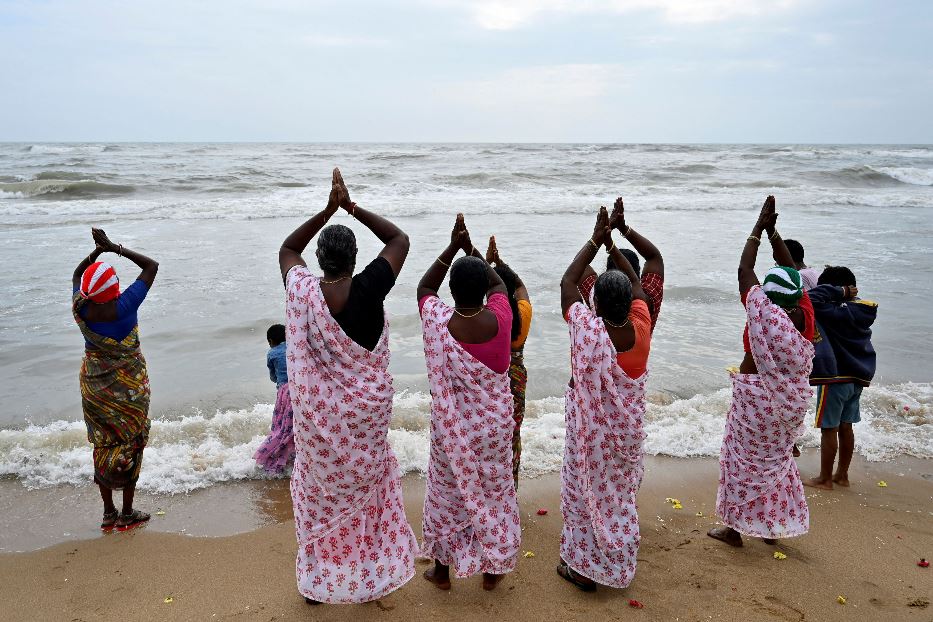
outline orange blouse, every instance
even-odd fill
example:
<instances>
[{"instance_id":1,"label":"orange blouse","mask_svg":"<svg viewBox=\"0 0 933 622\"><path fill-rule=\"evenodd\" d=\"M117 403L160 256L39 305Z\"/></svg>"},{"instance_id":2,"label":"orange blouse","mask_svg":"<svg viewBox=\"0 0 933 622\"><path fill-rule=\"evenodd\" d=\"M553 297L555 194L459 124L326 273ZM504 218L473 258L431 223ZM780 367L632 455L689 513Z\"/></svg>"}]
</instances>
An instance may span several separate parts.
<instances>
[{"instance_id":1,"label":"orange blouse","mask_svg":"<svg viewBox=\"0 0 933 622\"><path fill-rule=\"evenodd\" d=\"M636 379L646 372L650 348L652 330L650 310L644 300L636 299L632 303L628 318L635 331L635 345L627 351L617 353L617 362L631 379Z\"/></svg>"}]
</instances>

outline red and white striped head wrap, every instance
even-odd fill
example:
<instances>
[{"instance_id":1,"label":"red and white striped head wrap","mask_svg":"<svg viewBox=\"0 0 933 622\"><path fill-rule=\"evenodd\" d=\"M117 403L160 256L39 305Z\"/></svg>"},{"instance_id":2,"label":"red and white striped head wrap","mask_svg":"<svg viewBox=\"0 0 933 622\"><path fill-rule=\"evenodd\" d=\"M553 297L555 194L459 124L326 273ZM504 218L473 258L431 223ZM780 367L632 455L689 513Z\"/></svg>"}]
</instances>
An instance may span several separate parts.
<instances>
[{"instance_id":1,"label":"red and white striped head wrap","mask_svg":"<svg viewBox=\"0 0 933 622\"><path fill-rule=\"evenodd\" d=\"M82 276L79 292L82 297L96 303L106 303L120 296L119 280L114 269L108 262L95 262L86 269Z\"/></svg>"}]
</instances>

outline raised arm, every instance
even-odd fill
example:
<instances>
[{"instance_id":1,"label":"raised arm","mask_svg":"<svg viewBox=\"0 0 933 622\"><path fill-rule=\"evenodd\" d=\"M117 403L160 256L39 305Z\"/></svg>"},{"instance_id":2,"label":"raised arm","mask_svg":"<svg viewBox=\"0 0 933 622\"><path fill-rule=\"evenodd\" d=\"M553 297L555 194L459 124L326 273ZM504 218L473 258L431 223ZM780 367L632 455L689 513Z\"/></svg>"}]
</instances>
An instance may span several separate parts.
<instances>
[{"instance_id":1,"label":"raised arm","mask_svg":"<svg viewBox=\"0 0 933 622\"><path fill-rule=\"evenodd\" d=\"M774 261L781 266L796 268L796 263L792 256L783 239L777 231L775 222L770 223L770 227L765 229L772 247L772 253Z\"/></svg>"},{"instance_id":2,"label":"raised arm","mask_svg":"<svg viewBox=\"0 0 933 622\"><path fill-rule=\"evenodd\" d=\"M147 288L151 289L158 271L159 265L156 261L140 253L131 250L125 247L121 244L115 244L111 242L104 231L100 229L92 229L92 234L96 244L100 248L105 252L113 252L127 258L139 267L141 271L136 280L141 280L146 284Z\"/></svg>"},{"instance_id":3,"label":"raised arm","mask_svg":"<svg viewBox=\"0 0 933 622\"><path fill-rule=\"evenodd\" d=\"M410 247L409 238L401 229L387 219L360 207L351 201L340 171L335 168L334 173L335 181L339 184L338 195L341 207L365 226L382 241L385 246L379 255L388 261L395 275L398 276L403 266Z\"/></svg>"},{"instance_id":4,"label":"raised arm","mask_svg":"<svg viewBox=\"0 0 933 622\"><path fill-rule=\"evenodd\" d=\"M450 241L447 246L428 268L419 282L416 292L416 297L419 302L425 296L437 294L454 259L461 247L460 235L465 229L462 213L458 214L451 235Z\"/></svg>"},{"instance_id":5,"label":"raised arm","mask_svg":"<svg viewBox=\"0 0 933 622\"><path fill-rule=\"evenodd\" d=\"M491 236L489 242L486 254L486 261L490 266L499 267L512 274L516 283L515 296L515 300L521 300L530 301L528 290L517 273L501 259L496 243L495 236Z\"/></svg>"},{"instance_id":6,"label":"raised arm","mask_svg":"<svg viewBox=\"0 0 933 622\"><path fill-rule=\"evenodd\" d=\"M609 234L609 215L605 207L601 207L598 214L592 237L586 241L564 273L560 282L561 300L561 307L562 313L565 317L573 304L582 300L578 286L582 279L585 271L595 256L600 246Z\"/></svg>"},{"instance_id":7,"label":"raised arm","mask_svg":"<svg viewBox=\"0 0 933 622\"><path fill-rule=\"evenodd\" d=\"M335 214L339 206L340 196L340 187L337 181L340 170L335 168L332 179L332 186L327 205L323 210L313 216L290 234L281 245L279 252L280 271L284 281L289 270L296 265L306 265L302 255L308 244L327 223L330 218Z\"/></svg>"},{"instance_id":8,"label":"raised arm","mask_svg":"<svg viewBox=\"0 0 933 622\"><path fill-rule=\"evenodd\" d=\"M769 229L773 231L776 226L777 215L775 211L775 200L773 196L768 196L762 208L751 234L747 239L740 260L738 271L738 280L740 293L744 296L746 292L759 282L754 270L762 233ZM782 241L781 245L787 250Z\"/></svg>"},{"instance_id":9,"label":"raised arm","mask_svg":"<svg viewBox=\"0 0 933 622\"><path fill-rule=\"evenodd\" d=\"M641 273L654 273L663 278L664 274L664 264L662 255L655 245L649 240L634 230L625 220L623 198L619 197L615 201L612 219L617 221L616 226L622 234L624 238L628 240L635 250L645 260Z\"/></svg>"},{"instance_id":10,"label":"raised arm","mask_svg":"<svg viewBox=\"0 0 933 622\"><path fill-rule=\"evenodd\" d=\"M104 251L100 246L95 246L95 249L78 264L73 273L73 278L72 280L73 288L78 288L84 272L89 266L95 262Z\"/></svg>"}]
</instances>

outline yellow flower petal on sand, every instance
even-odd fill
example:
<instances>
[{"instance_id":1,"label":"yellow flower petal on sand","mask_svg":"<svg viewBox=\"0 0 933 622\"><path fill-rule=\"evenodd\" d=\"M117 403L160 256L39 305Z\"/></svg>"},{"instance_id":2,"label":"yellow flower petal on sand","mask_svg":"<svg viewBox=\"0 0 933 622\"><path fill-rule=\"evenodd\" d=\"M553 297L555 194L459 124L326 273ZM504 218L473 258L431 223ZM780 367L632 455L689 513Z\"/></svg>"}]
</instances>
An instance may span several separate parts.
<instances>
[{"instance_id":1,"label":"yellow flower petal on sand","mask_svg":"<svg viewBox=\"0 0 933 622\"><path fill-rule=\"evenodd\" d=\"M877 483L878 488L879 487L886 487L889 485L883 480L882 480Z\"/></svg>"},{"instance_id":2,"label":"yellow flower petal on sand","mask_svg":"<svg viewBox=\"0 0 933 622\"><path fill-rule=\"evenodd\" d=\"M163 516L167 513L164 512L166 511L160 510L155 513L157 517L158 516Z\"/></svg>"},{"instance_id":3,"label":"yellow flower petal on sand","mask_svg":"<svg viewBox=\"0 0 933 622\"><path fill-rule=\"evenodd\" d=\"M168 596L164 598L164 603L169 604L173 602L173 597L169 596Z\"/></svg>"},{"instance_id":4,"label":"yellow flower petal on sand","mask_svg":"<svg viewBox=\"0 0 933 622\"><path fill-rule=\"evenodd\" d=\"M704 517L704 515L702 511L698 512L696 514L697 517Z\"/></svg>"},{"instance_id":5,"label":"yellow flower petal on sand","mask_svg":"<svg viewBox=\"0 0 933 622\"><path fill-rule=\"evenodd\" d=\"M683 506L679 503L674 503L672 506L674 510L679 509L683 509Z\"/></svg>"},{"instance_id":6,"label":"yellow flower petal on sand","mask_svg":"<svg viewBox=\"0 0 933 622\"><path fill-rule=\"evenodd\" d=\"M842 595L839 595L836 600L839 604L844 605L846 604L846 597Z\"/></svg>"},{"instance_id":7,"label":"yellow flower petal on sand","mask_svg":"<svg viewBox=\"0 0 933 622\"><path fill-rule=\"evenodd\" d=\"M523 553L523 557L526 558L531 558L535 557L535 553L531 551L526 551Z\"/></svg>"},{"instance_id":8,"label":"yellow flower petal on sand","mask_svg":"<svg viewBox=\"0 0 933 622\"><path fill-rule=\"evenodd\" d=\"M786 559L787 555L779 551L775 551L773 555L774 559L781 560Z\"/></svg>"}]
</instances>

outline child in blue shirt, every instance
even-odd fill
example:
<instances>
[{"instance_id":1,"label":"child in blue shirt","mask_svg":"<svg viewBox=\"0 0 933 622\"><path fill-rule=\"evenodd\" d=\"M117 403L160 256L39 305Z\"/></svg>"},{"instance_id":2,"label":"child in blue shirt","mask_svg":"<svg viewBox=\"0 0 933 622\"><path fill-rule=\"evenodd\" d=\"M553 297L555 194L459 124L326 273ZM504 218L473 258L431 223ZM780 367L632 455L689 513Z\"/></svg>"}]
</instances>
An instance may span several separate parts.
<instances>
[{"instance_id":1,"label":"child in blue shirt","mask_svg":"<svg viewBox=\"0 0 933 622\"><path fill-rule=\"evenodd\" d=\"M270 433L254 454L254 459L269 474L283 474L293 462L295 455L293 435L293 412L288 384L286 353L286 330L284 325L276 324L267 329L267 338L270 348L267 354L267 363L270 379L277 385L277 396L274 408Z\"/></svg>"}]
</instances>

